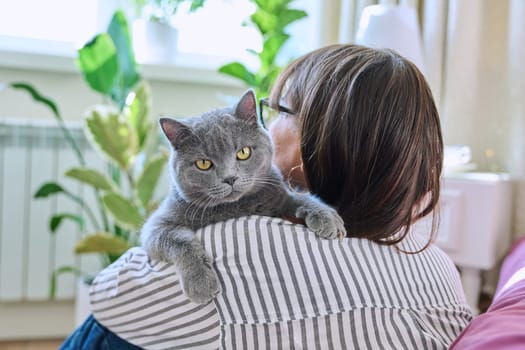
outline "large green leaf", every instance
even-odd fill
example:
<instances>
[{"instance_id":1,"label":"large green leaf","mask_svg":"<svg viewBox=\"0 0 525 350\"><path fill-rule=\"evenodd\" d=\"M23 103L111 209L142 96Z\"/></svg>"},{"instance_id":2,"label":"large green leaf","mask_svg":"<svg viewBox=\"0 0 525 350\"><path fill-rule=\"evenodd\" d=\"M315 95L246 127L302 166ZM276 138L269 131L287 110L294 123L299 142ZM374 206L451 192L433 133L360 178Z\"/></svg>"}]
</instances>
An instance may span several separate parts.
<instances>
[{"instance_id":1,"label":"large green leaf","mask_svg":"<svg viewBox=\"0 0 525 350\"><path fill-rule=\"evenodd\" d=\"M102 198L104 204L113 217L122 227L133 230L138 230L142 226L144 219L135 204L130 200L124 197L117 193L113 192L110 192L105 194Z\"/></svg>"},{"instance_id":2,"label":"large green leaf","mask_svg":"<svg viewBox=\"0 0 525 350\"><path fill-rule=\"evenodd\" d=\"M112 90L117 80L117 76L119 69L119 65L116 48L111 37L105 33L100 33L82 47L78 52L78 56L77 63L87 82L92 89L107 96Z\"/></svg>"},{"instance_id":3,"label":"large green leaf","mask_svg":"<svg viewBox=\"0 0 525 350\"><path fill-rule=\"evenodd\" d=\"M59 213L61 214L56 214L52 216L49 223L49 227L52 233L55 233L64 219L68 219L74 222L79 226L80 230L83 230L85 226L84 223L84 219L80 216L75 214L69 213Z\"/></svg>"},{"instance_id":4,"label":"large green leaf","mask_svg":"<svg viewBox=\"0 0 525 350\"><path fill-rule=\"evenodd\" d=\"M162 170L167 160L165 156L160 156L147 163L136 184L136 194L139 199L144 207L146 208L152 196L157 185L159 179L162 173Z\"/></svg>"},{"instance_id":5,"label":"large green leaf","mask_svg":"<svg viewBox=\"0 0 525 350\"><path fill-rule=\"evenodd\" d=\"M107 191L112 190L115 186L108 178L97 170L83 167L76 167L68 170L65 174L65 176L75 179L81 182L89 185L97 189Z\"/></svg>"},{"instance_id":6,"label":"large green leaf","mask_svg":"<svg viewBox=\"0 0 525 350\"><path fill-rule=\"evenodd\" d=\"M246 83L246 85L250 86L254 86L256 81L254 74L247 69L244 65L238 62L233 62L228 64L224 65L219 68L219 72L226 74L239 79Z\"/></svg>"},{"instance_id":7,"label":"large green leaf","mask_svg":"<svg viewBox=\"0 0 525 350\"><path fill-rule=\"evenodd\" d=\"M137 136L133 129L121 118L117 111L106 108L99 107L91 109L86 120L90 138L100 150L123 169L127 169L134 157L139 152Z\"/></svg>"},{"instance_id":8,"label":"large green leaf","mask_svg":"<svg viewBox=\"0 0 525 350\"><path fill-rule=\"evenodd\" d=\"M151 91L149 86L150 85L143 81L136 88L130 96L131 98L124 112L128 122L134 129L138 137L138 145L139 149L142 149L146 141L149 132L152 126L152 124L149 119L149 115L151 108Z\"/></svg>"},{"instance_id":9,"label":"large green leaf","mask_svg":"<svg viewBox=\"0 0 525 350\"><path fill-rule=\"evenodd\" d=\"M127 96L134 86L139 81L140 77L138 71L138 67L135 60L128 24L124 12L119 10L114 13L109 25L107 32L111 38L116 50L116 57L118 61L118 67L117 84L114 85L110 95L121 109L124 107Z\"/></svg>"},{"instance_id":10,"label":"large green leaf","mask_svg":"<svg viewBox=\"0 0 525 350\"><path fill-rule=\"evenodd\" d=\"M97 232L86 236L79 240L75 246L75 253L79 254L90 253L100 253L115 254L119 255L125 252L130 248L129 244L125 240L120 237L115 236L111 234L103 232Z\"/></svg>"}]
</instances>

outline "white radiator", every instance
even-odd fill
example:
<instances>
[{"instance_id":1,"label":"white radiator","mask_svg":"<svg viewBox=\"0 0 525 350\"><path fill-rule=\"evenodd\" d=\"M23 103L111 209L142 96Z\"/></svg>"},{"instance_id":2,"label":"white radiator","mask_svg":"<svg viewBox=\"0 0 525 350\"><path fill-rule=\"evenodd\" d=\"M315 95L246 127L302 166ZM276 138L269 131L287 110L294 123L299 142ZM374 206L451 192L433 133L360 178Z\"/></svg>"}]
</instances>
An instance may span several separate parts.
<instances>
[{"instance_id":1,"label":"white radiator","mask_svg":"<svg viewBox=\"0 0 525 350\"><path fill-rule=\"evenodd\" d=\"M94 204L94 196L92 190L62 176L68 168L79 165L61 131L54 122L7 120L0 120L0 303L28 301L44 301L49 299L50 275L58 267L65 265L75 265L86 271L97 271L100 267L97 255L79 257L73 254L73 248L80 235L79 227L65 220L55 234L50 233L48 222L52 213L67 212L81 213L78 205L61 195L37 200L33 199L33 193L45 182L54 180L89 202ZM69 125L73 135L78 142L89 166L103 170L105 165L90 147L78 123ZM59 277L56 299L61 300L74 298L76 276L69 274L63 274Z\"/></svg>"}]
</instances>

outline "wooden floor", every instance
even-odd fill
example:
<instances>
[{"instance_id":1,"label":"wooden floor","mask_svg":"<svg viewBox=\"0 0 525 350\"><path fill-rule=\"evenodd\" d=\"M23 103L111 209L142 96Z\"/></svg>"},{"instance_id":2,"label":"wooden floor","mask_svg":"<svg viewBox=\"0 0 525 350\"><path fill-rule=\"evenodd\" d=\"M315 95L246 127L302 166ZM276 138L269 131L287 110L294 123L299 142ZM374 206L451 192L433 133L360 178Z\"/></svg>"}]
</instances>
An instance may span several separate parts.
<instances>
[{"instance_id":1,"label":"wooden floor","mask_svg":"<svg viewBox=\"0 0 525 350\"><path fill-rule=\"evenodd\" d=\"M37 340L15 341L10 341L6 342L4 341L0 341L0 350L57 350L60 345L62 344L63 340L62 339L58 340Z\"/></svg>"}]
</instances>

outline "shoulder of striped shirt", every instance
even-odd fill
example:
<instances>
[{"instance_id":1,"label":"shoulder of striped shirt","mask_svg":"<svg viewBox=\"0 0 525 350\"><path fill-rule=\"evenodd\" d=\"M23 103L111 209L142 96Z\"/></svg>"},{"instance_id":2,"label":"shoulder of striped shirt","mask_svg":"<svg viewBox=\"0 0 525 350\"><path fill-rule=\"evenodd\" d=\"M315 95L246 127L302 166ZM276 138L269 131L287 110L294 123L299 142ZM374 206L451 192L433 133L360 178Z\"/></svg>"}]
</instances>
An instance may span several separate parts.
<instances>
[{"instance_id":1,"label":"shoulder of striped shirt","mask_svg":"<svg viewBox=\"0 0 525 350\"><path fill-rule=\"evenodd\" d=\"M136 262L140 262L145 272L155 272L158 266L165 265L167 263L158 264L154 261L150 260L145 251L140 247L134 247L127 252L110 267L103 271L97 278L106 279L119 278L119 270L125 269ZM295 224L276 218L261 217L255 216L246 217L228 220L224 222L214 224L197 232L198 236L205 230L214 232L230 225L235 221L256 221L265 225L269 225L271 231L271 227L283 226L292 228ZM162 279L154 283L144 285L144 290L140 291L143 295L147 294L148 290L154 290L162 286ZM361 245L366 241L352 238L346 239L349 244L360 242ZM389 249L379 245L372 242L367 241L369 245L376 246L380 249ZM431 255L435 248L430 248L429 252ZM126 280L130 276L126 273L121 276L126 276ZM411 243L414 240L407 240L407 243ZM105 284L105 280L99 287L100 288ZM409 245L408 246L413 248L413 246ZM277 229L275 232L279 232ZM124 299L118 299L121 301Z\"/></svg>"},{"instance_id":2,"label":"shoulder of striped shirt","mask_svg":"<svg viewBox=\"0 0 525 350\"><path fill-rule=\"evenodd\" d=\"M305 229L303 225L293 223L284 219L280 218L253 215L237 218L229 219L223 222L215 223L203 228L197 230L196 234L200 237L205 230L214 230L217 226L228 225L235 221L241 222L246 221L251 222L260 221L269 226L275 225L281 227L291 227L296 226ZM116 261L100 272L98 277L108 272L119 268L131 262L149 262L149 265L156 265L156 261L150 258L142 247L138 246L131 248L127 251ZM399 243L397 247L406 252L416 251L427 243L418 236L410 233L403 241ZM388 248L388 246L380 245L372 241L356 238L344 238L344 240L351 244L359 242L376 246L381 249ZM432 243L425 251L447 255L441 249ZM306 229L306 232L315 237L314 233Z\"/></svg>"},{"instance_id":3,"label":"shoulder of striped shirt","mask_svg":"<svg viewBox=\"0 0 525 350\"><path fill-rule=\"evenodd\" d=\"M110 266L100 272L95 279L90 291L93 293L98 290L112 286L116 289L120 282L117 282L125 279L126 283L133 283L144 289L144 293L163 284L161 279L156 283L144 283L146 276L153 274L161 275L164 274L176 274L174 268L171 264L150 259L144 249L140 247L132 247ZM300 226L301 230L307 235L309 240L323 239L316 237L314 233L306 230L304 226L292 223L279 218L264 217L258 216L245 217L227 220L223 222L216 223L202 229L198 230L197 235L202 237L205 231L214 236L216 232L228 227L235 223L237 227L245 223L258 222L259 226L264 226L267 232L275 232L277 235L283 227L289 233ZM354 254L358 254L364 245L373 250L380 249L392 249L392 248L366 240L354 238L345 238L346 244L355 247ZM409 237L399 246L406 251L415 251L424 244L419 241L417 237ZM446 265L453 265L451 261L447 263L448 260L445 253L432 244L421 256L440 256ZM141 271L141 274L128 274L130 269L136 271ZM285 244L280 240L276 240L274 244ZM277 256L278 259L286 259L283 257ZM415 260L420 260L416 256ZM117 296L117 291L115 291L115 296ZM272 227L276 228L274 231Z\"/></svg>"}]
</instances>

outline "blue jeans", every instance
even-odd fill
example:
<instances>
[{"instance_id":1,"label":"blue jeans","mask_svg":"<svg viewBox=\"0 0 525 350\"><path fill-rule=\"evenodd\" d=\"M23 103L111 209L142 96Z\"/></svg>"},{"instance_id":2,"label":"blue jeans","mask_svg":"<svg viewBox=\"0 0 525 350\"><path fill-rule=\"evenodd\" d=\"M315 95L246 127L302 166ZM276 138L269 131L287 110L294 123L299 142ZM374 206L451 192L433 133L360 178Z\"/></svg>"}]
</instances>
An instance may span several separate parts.
<instances>
[{"instance_id":1,"label":"blue jeans","mask_svg":"<svg viewBox=\"0 0 525 350\"><path fill-rule=\"evenodd\" d=\"M90 315L83 324L78 327L64 342L58 350L137 350L142 349L127 342L116 335L96 321L92 315Z\"/></svg>"}]
</instances>

